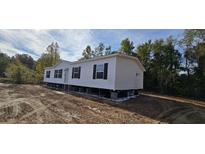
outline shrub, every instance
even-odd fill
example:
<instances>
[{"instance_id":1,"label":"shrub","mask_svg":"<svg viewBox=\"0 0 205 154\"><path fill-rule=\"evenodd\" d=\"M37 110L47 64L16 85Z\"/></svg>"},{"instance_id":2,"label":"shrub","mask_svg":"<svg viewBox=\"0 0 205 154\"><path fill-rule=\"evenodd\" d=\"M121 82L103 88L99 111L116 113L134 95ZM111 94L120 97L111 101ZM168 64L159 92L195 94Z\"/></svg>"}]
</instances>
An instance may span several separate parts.
<instances>
[{"instance_id":1,"label":"shrub","mask_svg":"<svg viewBox=\"0 0 205 154\"><path fill-rule=\"evenodd\" d=\"M12 80L13 83L18 83L16 84L25 83L35 83L35 75L34 71L26 67L19 62L17 60L17 62L10 64L8 68L7 67L7 72L9 76Z\"/></svg>"}]
</instances>

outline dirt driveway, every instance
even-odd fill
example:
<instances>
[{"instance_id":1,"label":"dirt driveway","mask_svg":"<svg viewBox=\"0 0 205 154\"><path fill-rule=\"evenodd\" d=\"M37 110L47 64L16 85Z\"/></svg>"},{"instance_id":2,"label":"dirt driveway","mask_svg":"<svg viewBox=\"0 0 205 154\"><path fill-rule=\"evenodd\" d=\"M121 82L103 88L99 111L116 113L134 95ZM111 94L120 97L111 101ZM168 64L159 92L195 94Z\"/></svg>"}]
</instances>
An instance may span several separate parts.
<instances>
[{"instance_id":1,"label":"dirt driveway","mask_svg":"<svg viewBox=\"0 0 205 154\"><path fill-rule=\"evenodd\" d=\"M41 86L37 85L20 85L4 84L0 83L0 123L70 123L138 123L157 123L161 122L170 123L205 123L205 109L201 107L200 108L192 105L180 103L175 101L170 101L163 99L146 96L140 96L125 103L121 104L116 104L112 102L105 100L100 100L96 98L87 97L77 94L69 94L45 88Z\"/></svg>"}]
</instances>

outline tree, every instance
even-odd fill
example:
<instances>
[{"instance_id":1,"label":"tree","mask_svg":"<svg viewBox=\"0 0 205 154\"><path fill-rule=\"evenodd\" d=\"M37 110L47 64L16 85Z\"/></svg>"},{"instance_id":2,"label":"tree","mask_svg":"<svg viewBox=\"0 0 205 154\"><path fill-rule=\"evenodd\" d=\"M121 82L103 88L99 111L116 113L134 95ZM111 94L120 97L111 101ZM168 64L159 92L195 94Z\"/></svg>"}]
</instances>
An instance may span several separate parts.
<instances>
[{"instance_id":1,"label":"tree","mask_svg":"<svg viewBox=\"0 0 205 154\"><path fill-rule=\"evenodd\" d=\"M187 80L186 78L187 84L188 90L187 90L190 96L199 97L204 97L205 89L205 70L204 72L205 64L205 30L201 29L194 29L190 30L185 30L183 38L180 40L180 44L181 44L185 51L184 56L186 64L185 65L185 69L187 72Z\"/></svg>"},{"instance_id":2,"label":"tree","mask_svg":"<svg viewBox=\"0 0 205 154\"><path fill-rule=\"evenodd\" d=\"M48 46L46 52L42 54L40 58L38 60L36 66L36 78L38 82L41 82L43 80L43 76L45 67L49 67L54 65L58 63L60 59L60 56L58 52L59 47L57 43L52 43L52 44Z\"/></svg>"},{"instance_id":3,"label":"tree","mask_svg":"<svg viewBox=\"0 0 205 154\"><path fill-rule=\"evenodd\" d=\"M142 44L137 47L137 55L145 67L146 71L144 77L145 84L144 84L146 89L158 91L164 93L170 93L174 91L176 87L174 87L175 83L176 83L177 77L180 67L181 55L178 50L175 49L175 43L174 45L175 40L170 37L166 40L159 39L154 42L149 41Z\"/></svg>"},{"instance_id":4,"label":"tree","mask_svg":"<svg viewBox=\"0 0 205 154\"><path fill-rule=\"evenodd\" d=\"M184 54L185 62L185 70L187 71L188 79L191 71L193 73L195 69L199 62L200 56L197 51L197 46L201 43L205 41L205 30L202 30L193 29L189 30L185 30L184 32L184 36L179 42L181 46L182 44L183 49L185 50Z\"/></svg>"},{"instance_id":5,"label":"tree","mask_svg":"<svg viewBox=\"0 0 205 154\"><path fill-rule=\"evenodd\" d=\"M84 57L81 59L89 59L93 57L92 53L93 55L93 52L90 46L88 45L83 51L82 56Z\"/></svg>"},{"instance_id":6,"label":"tree","mask_svg":"<svg viewBox=\"0 0 205 154\"><path fill-rule=\"evenodd\" d=\"M30 69L34 69L35 67L35 63L34 59L30 56L26 54L16 54L13 58L12 56L12 61L18 60L20 63L24 65Z\"/></svg>"},{"instance_id":7,"label":"tree","mask_svg":"<svg viewBox=\"0 0 205 154\"><path fill-rule=\"evenodd\" d=\"M136 50L137 56L140 60L145 69L144 76L144 86L145 88L150 90L150 89L154 90L150 87L154 86L154 82L155 83L153 76L152 78L151 69L152 69L151 65L151 61L152 47L152 43L150 39L149 41L142 44L137 47Z\"/></svg>"},{"instance_id":8,"label":"tree","mask_svg":"<svg viewBox=\"0 0 205 154\"><path fill-rule=\"evenodd\" d=\"M0 52L0 76L4 76L4 72L5 72L8 65L10 61L10 57L6 54Z\"/></svg>"},{"instance_id":9,"label":"tree","mask_svg":"<svg viewBox=\"0 0 205 154\"><path fill-rule=\"evenodd\" d=\"M82 55L82 56L79 60L89 59L97 56L109 55L112 54L111 46L104 47L106 46L102 43L99 43L97 47L96 47L94 51L92 50L90 45L86 45L88 46L83 50Z\"/></svg>"},{"instance_id":10,"label":"tree","mask_svg":"<svg viewBox=\"0 0 205 154\"><path fill-rule=\"evenodd\" d=\"M172 39L167 39L166 41L160 40L158 40L154 43L153 48L153 53L154 59L152 60L153 64L154 70L157 74L156 74L159 85L160 91L163 93L169 92L173 92L174 91L173 87L180 68L180 63L181 55L178 50L175 49L174 43Z\"/></svg>"},{"instance_id":11,"label":"tree","mask_svg":"<svg viewBox=\"0 0 205 154\"><path fill-rule=\"evenodd\" d=\"M137 47L136 51L139 58L142 64L144 65L145 69L145 70L149 70L149 65L152 48L152 43L150 39L149 41L142 44Z\"/></svg>"},{"instance_id":12,"label":"tree","mask_svg":"<svg viewBox=\"0 0 205 154\"><path fill-rule=\"evenodd\" d=\"M175 44L176 40L175 40L171 37L169 37L166 41L165 47L164 51L165 50L165 68L167 68L168 72L168 75L166 80L165 78L166 89L167 87L166 91L168 91L170 93L175 94L174 91L176 91L176 84L178 75L180 71L181 59L181 55L179 51L175 48Z\"/></svg>"},{"instance_id":13,"label":"tree","mask_svg":"<svg viewBox=\"0 0 205 154\"><path fill-rule=\"evenodd\" d=\"M52 42L46 49L47 55L48 60L49 58L49 63L51 63L47 65L52 65L50 66L54 65L59 61L60 57L58 52L59 48L59 46L57 42L56 43Z\"/></svg>"},{"instance_id":14,"label":"tree","mask_svg":"<svg viewBox=\"0 0 205 154\"><path fill-rule=\"evenodd\" d=\"M96 47L94 52L93 53L93 57L99 56L103 56L104 54L105 47L103 43L98 43L100 44Z\"/></svg>"},{"instance_id":15,"label":"tree","mask_svg":"<svg viewBox=\"0 0 205 154\"><path fill-rule=\"evenodd\" d=\"M131 41L127 38L123 40L122 40L120 45L122 46L120 48L121 52L122 52L128 55L132 55L132 54L134 47L133 42Z\"/></svg>"},{"instance_id":16,"label":"tree","mask_svg":"<svg viewBox=\"0 0 205 154\"><path fill-rule=\"evenodd\" d=\"M34 71L30 69L25 66L18 60L14 61L16 62L11 63L7 69L7 72L14 83L20 84L21 83L35 83L35 76Z\"/></svg>"},{"instance_id":17,"label":"tree","mask_svg":"<svg viewBox=\"0 0 205 154\"><path fill-rule=\"evenodd\" d=\"M198 67L197 70L198 71L200 72L198 73L202 73L200 74L205 76L205 42L201 43L199 43L196 48L195 51L196 49L196 60L198 65L196 66Z\"/></svg>"},{"instance_id":18,"label":"tree","mask_svg":"<svg viewBox=\"0 0 205 154\"><path fill-rule=\"evenodd\" d=\"M109 55L112 54L111 46L109 46L105 48L105 55Z\"/></svg>"}]
</instances>

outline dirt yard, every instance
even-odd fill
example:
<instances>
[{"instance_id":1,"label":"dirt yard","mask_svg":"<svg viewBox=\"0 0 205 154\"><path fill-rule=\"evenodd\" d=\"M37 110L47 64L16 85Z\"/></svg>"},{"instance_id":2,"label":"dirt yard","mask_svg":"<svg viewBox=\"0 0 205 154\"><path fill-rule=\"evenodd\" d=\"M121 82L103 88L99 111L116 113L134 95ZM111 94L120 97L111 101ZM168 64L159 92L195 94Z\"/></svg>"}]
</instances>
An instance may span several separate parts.
<instances>
[{"instance_id":1,"label":"dirt yard","mask_svg":"<svg viewBox=\"0 0 205 154\"><path fill-rule=\"evenodd\" d=\"M50 123L90 123L153 123L205 123L205 108L174 101L171 101L159 98L156 98L148 96L140 96L136 98L121 104L117 104L110 101L104 100L99 100L99 99L81 95L79 94L69 94L62 92L49 89L43 87L38 85L20 85L4 84L0 83L0 123L44 123L42 124Z\"/></svg>"}]
</instances>

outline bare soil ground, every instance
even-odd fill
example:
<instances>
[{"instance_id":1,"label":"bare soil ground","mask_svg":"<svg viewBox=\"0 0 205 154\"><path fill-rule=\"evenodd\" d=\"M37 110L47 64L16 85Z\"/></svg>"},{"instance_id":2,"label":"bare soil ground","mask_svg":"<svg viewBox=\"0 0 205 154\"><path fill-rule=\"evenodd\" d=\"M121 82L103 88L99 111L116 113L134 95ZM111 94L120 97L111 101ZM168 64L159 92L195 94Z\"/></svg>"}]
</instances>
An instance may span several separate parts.
<instances>
[{"instance_id":1,"label":"bare soil ground","mask_svg":"<svg viewBox=\"0 0 205 154\"><path fill-rule=\"evenodd\" d=\"M136 98L120 104L117 104L110 101L91 97L79 94L73 93L68 94L63 92L48 89L38 85L20 85L4 84L0 83L0 123L73 123L136 123L158 123L162 122L169 123L205 123L205 107L183 103L179 101L165 99L142 95Z\"/></svg>"},{"instance_id":2,"label":"bare soil ground","mask_svg":"<svg viewBox=\"0 0 205 154\"><path fill-rule=\"evenodd\" d=\"M94 100L89 99L57 91L45 88L41 86L37 85L20 85L4 84L0 83L0 123L63 123L158 123L158 121L152 119L127 110L112 106L112 105Z\"/></svg>"},{"instance_id":3,"label":"bare soil ground","mask_svg":"<svg viewBox=\"0 0 205 154\"><path fill-rule=\"evenodd\" d=\"M127 109L128 110L132 112L135 112L142 115L159 121L162 123L184 124L205 124L205 102L199 101L190 100L186 99L173 97L156 95L151 95L143 93L145 94L141 95L135 99L130 100L125 104L120 104L121 108Z\"/></svg>"}]
</instances>

